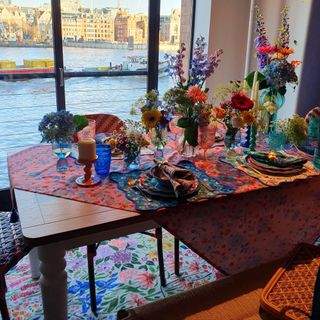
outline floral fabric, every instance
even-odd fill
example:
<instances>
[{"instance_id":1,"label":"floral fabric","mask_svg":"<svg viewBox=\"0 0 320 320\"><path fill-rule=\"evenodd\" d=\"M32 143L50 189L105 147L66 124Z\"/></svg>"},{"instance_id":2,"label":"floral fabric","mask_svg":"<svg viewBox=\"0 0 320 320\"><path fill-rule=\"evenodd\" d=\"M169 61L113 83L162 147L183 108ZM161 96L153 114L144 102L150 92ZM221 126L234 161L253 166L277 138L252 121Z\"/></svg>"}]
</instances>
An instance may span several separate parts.
<instances>
[{"instance_id":1,"label":"floral fabric","mask_svg":"<svg viewBox=\"0 0 320 320\"><path fill-rule=\"evenodd\" d=\"M224 147L218 146L207 152L208 161L195 160L196 167L204 171L219 183L234 190L234 194L198 203L192 203L184 204L152 214L152 218L158 222L210 263L229 274L235 273L285 255L299 242L313 242L320 233L320 220L318 219L320 203L320 195L319 189L320 176L309 177L303 180L299 180L289 183L282 183L277 187L268 187L259 180L240 170L218 160L224 153ZM60 173L55 170L56 160L51 154L50 146L37 146L25 150L9 157L9 167L11 186L15 188L53 195L94 204L103 205L126 210L134 210L134 203L127 199L124 193L117 188L116 184L106 179L100 185L86 189L78 187L74 182L76 177L82 174L82 167L75 164L73 159L68 159L70 170ZM170 160L177 162L181 159L176 151L169 146L165 151L165 155ZM122 161L113 161L111 171L121 171L123 165ZM142 161L146 167L152 163L152 157L146 155Z\"/></svg>"},{"instance_id":2,"label":"floral fabric","mask_svg":"<svg viewBox=\"0 0 320 320\"><path fill-rule=\"evenodd\" d=\"M180 266L181 276L177 277L174 273L173 238L168 232L163 232L163 243L165 267L165 273L167 284L166 288L160 285L160 281L156 245L156 239L142 234L134 234L101 243L98 249L95 259L95 270L98 317L93 316L90 309L90 302L88 273L86 257L86 247L66 251L66 270L68 277L68 320L117 320L116 314L118 310L131 308L157 300L161 298L199 286L215 280L221 276L221 274L183 244L180 244ZM11 317L15 320L44 320L39 280L31 280L28 256L19 262L17 266L7 273L6 278L8 289L6 296Z\"/></svg>"}]
</instances>

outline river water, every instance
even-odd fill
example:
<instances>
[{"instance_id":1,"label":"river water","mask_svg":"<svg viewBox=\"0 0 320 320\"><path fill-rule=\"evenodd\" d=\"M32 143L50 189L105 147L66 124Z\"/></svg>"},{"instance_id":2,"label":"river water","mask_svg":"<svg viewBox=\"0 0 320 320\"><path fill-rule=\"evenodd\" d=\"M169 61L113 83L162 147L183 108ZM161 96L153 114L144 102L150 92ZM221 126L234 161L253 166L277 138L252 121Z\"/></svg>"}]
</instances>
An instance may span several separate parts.
<instances>
[{"instance_id":1,"label":"river water","mask_svg":"<svg viewBox=\"0 0 320 320\"><path fill-rule=\"evenodd\" d=\"M9 186L7 171L7 154L25 146L29 146L40 142L40 135L37 128L40 120L45 113L56 110L55 91L55 84L53 79L32 79L20 81L0 81L0 189ZM114 114L123 119L130 117L129 113L132 103L146 92L146 76L128 76L126 77L103 77L75 78L67 79L65 83L66 97L66 106L69 111L76 114L97 113L107 113ZM123 63L127 56L138 55L147 56L146 50L99 49L77 48L64 47L64 63L67 70L80 70L86 67L108 66L111 61L113 65ZM8 48L0 47L0 60L13 60L19 65L23 65L23 59L53 59L53 52L51 48ZM159 90L162 94L170 85L170 78L163 74L159 79ZM163 56L165 52L160 52L160 60Z\"/></svg>"}]
</instances>

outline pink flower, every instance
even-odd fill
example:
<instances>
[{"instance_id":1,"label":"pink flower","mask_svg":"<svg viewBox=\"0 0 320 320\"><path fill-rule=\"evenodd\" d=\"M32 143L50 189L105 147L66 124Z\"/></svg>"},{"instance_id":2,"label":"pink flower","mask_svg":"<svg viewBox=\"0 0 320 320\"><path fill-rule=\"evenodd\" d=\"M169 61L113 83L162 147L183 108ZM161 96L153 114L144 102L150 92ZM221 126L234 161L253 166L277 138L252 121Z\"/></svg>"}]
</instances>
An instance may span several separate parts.
<instances>
[{"instance_id":1,"label":"pink flower","mask_svg":"<svg viewBox=\"0 0 320 320\"><path fill-rule=\"evenodd\" d=\"M140 282L143 287L148 288L154 287L154 281L157 277L156 275L146 272L144 272L137 276L137 280Z\"/></svg>"},{"instance_id":2,"label":"pink flower","mask_svg":"<svg viewBox=\"0 0 320 320\"><path fill-rule=\"evenodd\" d=\"M126 246L127 246L127 242L121 239L114 239L108 242L109 247L110 246L116 247L120 250L122 251L125 250Z\"/></svg>"},{"instance_id":3,"label":"pink flower","mask_svg":"<svg viewBox=\"0 0 320 320\"><path fill-rule=\"evenodd\" d=\"M130 296L131 298L131 302L130 300L129 304L135 306L139 306L144 304L147 302L144 299L136 294L131 294Z\"/></svg>"},{"instance_id":4,"label":"pink flower","mask_svg":"<svg viewBox=\"0 0 320 320\"><path fill-rule=\"evenodd\" d=\"M133 279L136 274L136 271L133 269L126 269L122 271L119 274L119 280L122 282L126 282L131 279Z\"/></svg>"}]
</instances>

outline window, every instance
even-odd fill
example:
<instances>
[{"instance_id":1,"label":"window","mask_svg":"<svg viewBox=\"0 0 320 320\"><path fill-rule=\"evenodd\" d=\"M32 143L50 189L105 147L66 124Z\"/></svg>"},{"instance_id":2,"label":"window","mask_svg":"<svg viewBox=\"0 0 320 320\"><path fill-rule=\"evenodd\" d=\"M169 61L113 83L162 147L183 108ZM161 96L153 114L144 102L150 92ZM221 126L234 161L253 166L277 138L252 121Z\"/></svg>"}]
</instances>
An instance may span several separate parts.
<instances>
[{"instance_id":1,"label":"window","mask_svg":"<svg viewBox=\"0 0 320 320\"><path fill-rule=\"evenodd\" d=\"M0 71L6 67L10 74L21 71L22 67L30 66L34 78L30 79L9 81L10 77L5 80L1 79L0 94L2 105L0 112L0 121L2 125L0 151L0 189L8 186L6 163L6 153L22 147L39 143L41 138L38 132L38 124L44 113L63 108L77 114L100 113L113 113L122 118L130 117L129 111L133 102L147 91L147 77L148 43L153 42L148 37L149 20L148 13L149 1L153 6L157 1L149 0L125 1L129 7L114 7L114 1L95 1L95 8L91 8L89 1L83 0L83 8L78 8L73 1L61 0L61 11L59 11L58 1L54 1L55 7L45 4L38 7L30 0L12 0L8 6L15 6L18 12L28 9L30 13L22 31L9 21L0 21ZM160 64L165 52L174 52L179 45L180 16L183 0L161 0L161 15L165 17L166 26L163 30L160 23ZM62 40L55 42L57 47L53 48L53 38L58 35L52 31L52 23L57 20L57 13L61 18ZM159 88L163 91L171 84L161 69ZM170 18L173 13L176 26L170 30ZM57 58L56 63L56 73L53 64L55 50ZM149 77L157 77L157 73L149 72ZM8 68L2 61L9 61ZM118 76L112 76L112 72L117 72ZM126 72L126 76L121 75L122 70ZM64 79L60 77L64 72Z\"/></svg>"}]
</instances>

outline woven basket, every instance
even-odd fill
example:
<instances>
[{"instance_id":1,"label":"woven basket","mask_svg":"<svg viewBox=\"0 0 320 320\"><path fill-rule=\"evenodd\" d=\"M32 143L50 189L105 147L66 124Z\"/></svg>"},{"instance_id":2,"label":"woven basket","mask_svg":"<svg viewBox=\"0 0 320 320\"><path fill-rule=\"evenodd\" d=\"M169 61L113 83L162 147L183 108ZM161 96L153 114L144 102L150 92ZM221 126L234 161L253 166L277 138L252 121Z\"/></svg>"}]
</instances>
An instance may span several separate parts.
<instances>
[{"instance_id":1,"label":"woven basket","mask_svg":"<svg viewBox=\"0 0 320 320\"><path fill-rule=\"evenodd\" d=\"M279 319L294 320L310 320L311 313L312 309L314 289L318 270L320 266L320 247L307 244L300 244L297 248L292 257L286 266L278 269L278 270L266 286L263 291L261 299L261 304L262 308L271 313Z\"/></svg>"}]
</instances>

